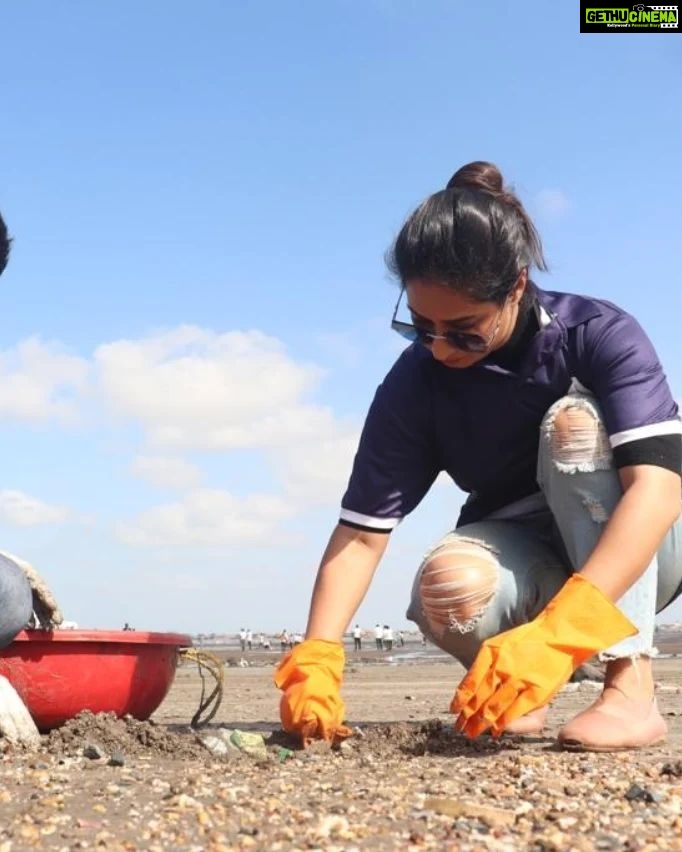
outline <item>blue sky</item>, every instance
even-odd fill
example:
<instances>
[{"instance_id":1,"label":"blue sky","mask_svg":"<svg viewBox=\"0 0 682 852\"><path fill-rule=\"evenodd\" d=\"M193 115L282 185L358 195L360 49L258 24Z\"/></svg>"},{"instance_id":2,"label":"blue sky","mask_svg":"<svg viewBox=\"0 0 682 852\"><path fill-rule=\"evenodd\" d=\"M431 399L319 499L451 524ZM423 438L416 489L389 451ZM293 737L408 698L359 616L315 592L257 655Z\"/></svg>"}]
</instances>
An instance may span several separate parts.
<instances>
[{"instance_id":1,"label":"blue sky","mask_svg":"<svg viewBox=\"0 0 682 852\"><path fill-rule=\"evenodd\" d=\"M3 8L0 207L15 238L11 263L0 282L3 320L0 344L0 433L4 450L0 502L0 546L32 561L53 587L68 617L85 626L116 628L128 621L142 629L204 631L303 629L316 566L336 518L359 428L373 392L402 345L387 327L397 290L384 271L383 255L408 212L472 158L495 161L536 219L552 269L541 285L609 298L636 314L656 344L677 398L682 397L679 270L682 35L579 34L578 10L568 3L481 4L384 0L277 3L175 2L21 2ZM402 624L413 572L423 551L454 522L462 498L455 488L439 483L416 512L399 527L357 621ZM682 620L679 606L665 620Z\"/></svg>"}]
</instances>

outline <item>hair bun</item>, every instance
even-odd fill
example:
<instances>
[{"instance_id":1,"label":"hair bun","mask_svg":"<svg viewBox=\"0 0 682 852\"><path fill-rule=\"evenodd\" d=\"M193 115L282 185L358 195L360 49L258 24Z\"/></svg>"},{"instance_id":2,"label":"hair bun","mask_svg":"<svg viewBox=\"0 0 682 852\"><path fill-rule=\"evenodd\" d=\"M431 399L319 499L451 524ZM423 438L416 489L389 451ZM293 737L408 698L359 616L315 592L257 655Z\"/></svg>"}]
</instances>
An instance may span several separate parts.
<instances>
[{"instance_id":1,"label":"hair bun","mask_svg":"<svg viewBox=\"0 0 682 852\"><path fill-rule=\"evenodd\" d=\"M447 183L447 189L458 188L464 188L482 191L499 197L504 192L502 174L494 164L483 161L474 161L457 170Z\"/></svg>"}]
</instances>

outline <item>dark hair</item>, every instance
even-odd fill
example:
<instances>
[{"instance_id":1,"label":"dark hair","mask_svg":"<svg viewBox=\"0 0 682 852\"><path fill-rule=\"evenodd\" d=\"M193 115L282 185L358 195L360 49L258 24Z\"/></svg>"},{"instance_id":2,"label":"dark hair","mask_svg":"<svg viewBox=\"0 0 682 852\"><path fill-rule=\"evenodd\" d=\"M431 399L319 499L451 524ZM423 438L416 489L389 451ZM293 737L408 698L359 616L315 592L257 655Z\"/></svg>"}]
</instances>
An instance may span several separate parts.
<instances>
[{"instance_id":1,"label":"dark hair","mask_svg":"<svg viewBox=\"0 0 682 852\"><path fill-rule=\"evenodd\" d=\"M9 258L11 239L9 238L7 228L1 214L0 215L0 273L1 275L6 266Z\"/></svg>"},{"instance_id":2,"label":"dark hair","mask_svg":"<svg viewBox=\"0 0 682 852\"><path fill-rule=\"evenodd\" d=\"M412 278L444 283L478 301L503 302L523 269L535 266L543 271L547 269L540 238L530 218L515 194L504 186L502 175L496 166L487 162L477 161L461 167L449 181L445 189L430 196L407 219L386 258L388 269L404 284Z\"/></svg>"}]
</instances>

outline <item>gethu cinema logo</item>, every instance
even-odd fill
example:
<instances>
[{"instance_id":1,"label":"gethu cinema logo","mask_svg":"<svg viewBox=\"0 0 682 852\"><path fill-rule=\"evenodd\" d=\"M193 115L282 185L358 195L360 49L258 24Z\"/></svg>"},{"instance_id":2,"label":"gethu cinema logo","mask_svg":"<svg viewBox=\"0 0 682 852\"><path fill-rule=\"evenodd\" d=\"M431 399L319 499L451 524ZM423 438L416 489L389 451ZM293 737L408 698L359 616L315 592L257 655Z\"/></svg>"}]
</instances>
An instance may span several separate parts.
<instances>
[{"instance_id":1,"label":"gethu cinema logo","mask_svg":"<svg viewBox=\"0 0 682 852\"><path fill-rule=\"evenodd\" d=\"M586 22L598 24L623 24L627 23L654 26L668 25L666 27L676 27L678 22L678 6L650 7L639 4L631 9L625 8L586 8Z\"/></svg>"}]
</instances>

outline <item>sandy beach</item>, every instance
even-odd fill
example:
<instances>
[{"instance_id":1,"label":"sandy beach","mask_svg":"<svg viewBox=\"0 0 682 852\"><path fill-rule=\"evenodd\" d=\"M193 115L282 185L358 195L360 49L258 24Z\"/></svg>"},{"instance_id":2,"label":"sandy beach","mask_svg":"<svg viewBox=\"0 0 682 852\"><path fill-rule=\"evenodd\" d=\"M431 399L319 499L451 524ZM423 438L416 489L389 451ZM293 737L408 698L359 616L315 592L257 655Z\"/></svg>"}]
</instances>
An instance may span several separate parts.
<instances>
[{"instance_id":1,"label":"sandy beach","mask_svg":"<svg viewBox=\"0 0 682 852\"><path fill-rule=\"evenodd\" d=\"M166 699L149 723L101 717L75 721L45 737L40 752L29 754L5 746L0 764L0 852L28 849L197 850L308 850L401 849L503 850L682 849L682 660L656 660L660 706L671 728L668 743L639 753L574 754L557 751L553 743L557 727L598 694L597 683L570 684L554 701L543 736L483 738L471 742L454 733L447 708L463 668L440 659L398 664L371 655L347 662L344 690L348 720L357 733L338 750L319 745L302 752L279 730L277 693L271 684L274 660L255 654L250 665L225 667L225 695L218 713L200 735L214 738L228 730L263 734L263 750L251 754L231 749L225 756L212 753L187 726L200 701L201 682L194 664L184 662Z\"/></svg>"}]
</instances>

